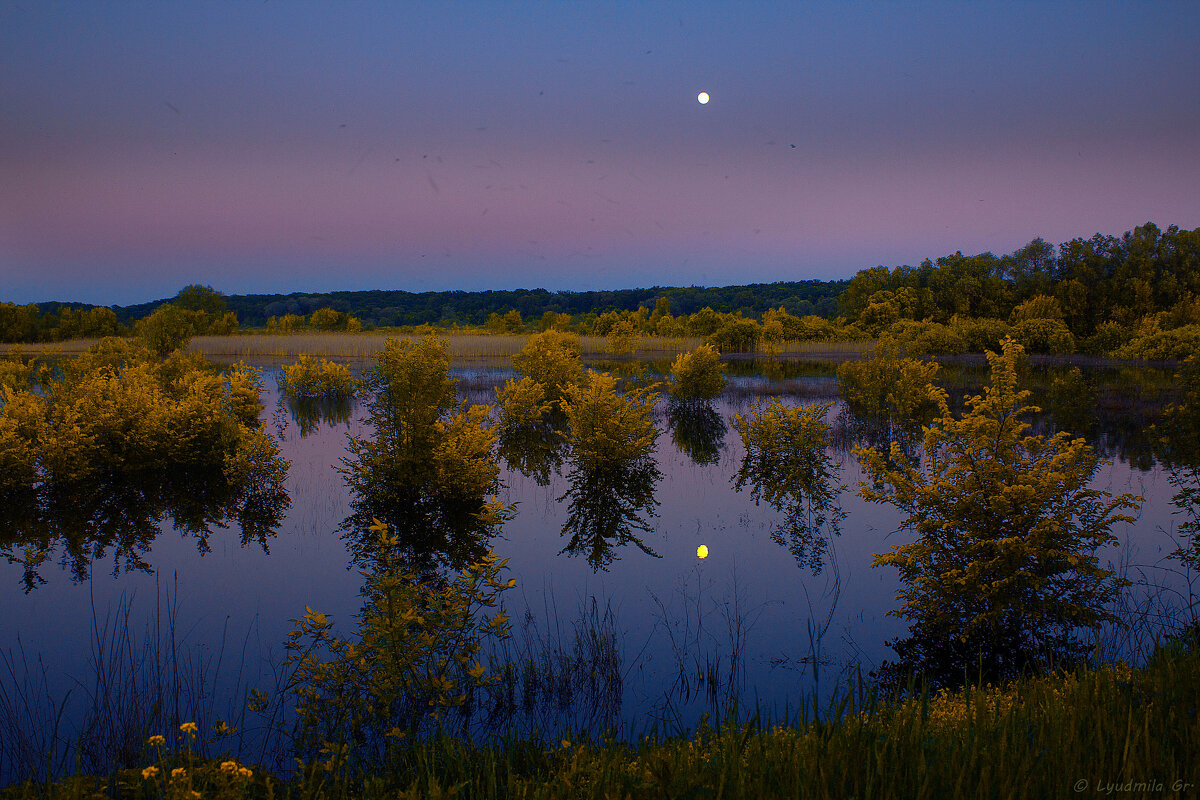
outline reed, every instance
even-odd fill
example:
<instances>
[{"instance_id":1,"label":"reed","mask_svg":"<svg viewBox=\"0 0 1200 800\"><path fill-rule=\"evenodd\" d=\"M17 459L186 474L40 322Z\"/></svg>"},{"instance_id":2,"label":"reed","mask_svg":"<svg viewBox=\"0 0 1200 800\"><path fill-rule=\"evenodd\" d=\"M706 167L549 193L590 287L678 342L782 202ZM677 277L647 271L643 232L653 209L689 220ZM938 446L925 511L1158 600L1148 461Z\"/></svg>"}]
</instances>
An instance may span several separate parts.
<instances>
[{"instance_id":1,"label":"reed","mask_svg":"<svg viewBox=\"0 0 1200 800\"><path fill-rule=\"evenodd\" d=\"M1020 680L1007 687L977 687L931 695L910 687L905 698L883 698L861 679L850 679L817 720L806 711L793 719L736 721L713 727L705 721L686 735L661 736L653 732L629 740L581 735L505 738L479 743L441 736L407 749L391 770L349 785L309 764L287 779L255 768L236 783L216 776L195 787L205 796L237 797L360 798L470 797L475 798L644 798L708 796L738 798L934 798L950 796L1001 798L1062 797L1102 794L1185 796L1196 794L1200 759L1200 654L1194 639L1162 646L1143 670L1116 665ZM106 796L158 796L160 779L179 763L178 754L162 754L152 764L123 771L110 779L76 778L46 786L28 783L0 792L0 797L22 800ZM191 775L217 775L215 759L193 769ZM156 767L159 776L142 777L146 767Z\"/></svg>"}]
</instances>

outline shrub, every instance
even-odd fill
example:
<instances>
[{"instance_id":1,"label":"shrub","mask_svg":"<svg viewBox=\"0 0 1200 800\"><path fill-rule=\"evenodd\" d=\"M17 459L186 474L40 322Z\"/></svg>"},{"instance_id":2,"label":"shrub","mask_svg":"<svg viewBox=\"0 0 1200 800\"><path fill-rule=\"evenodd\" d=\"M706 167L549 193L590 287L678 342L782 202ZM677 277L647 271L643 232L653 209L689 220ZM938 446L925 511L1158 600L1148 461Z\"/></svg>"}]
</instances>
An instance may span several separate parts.
<instances>
[{"instance_id":1,"label":"shrub","mask_svg":"<svg viewBox=\"0 0 1200 800\"><path fill-rule=\"evenodd\" d=\"M1069 354L1076 351L1075 338L1063 321L1054 319L1034 318L1018 321L1012 326L1010 336L1027 350L1032 352L1052 354Z\"/></svg>"},{"instance_id":2,"label":"shrub","mask_svg":"<svg viewBox=\"0 0 1200 800\"><path fill-rule=\"evenodd\" d=\"M745 450L740 468L734 478L736 491L740 491L748 484L752 486L752 496L756 504L762 499L784 515L784 520L772 530L772 539L789 550L800 564L806 563L814 573L819 572L829 536L838 534L843 513L835 501L842 487L836 483L836 472L828 451L830 426L822 419L832 404L788 407L774 398L766 406L758 405L748 415L736 414L732 424L741 436Z\"/></svg>"},{"instance_id":3,"label":"shrub","mask_svg":"<svg viewBox=\"0 0 1200 800\"><path fill-rule=\"evenodd\" d=\"M1099 324L1092 335L1084 340L1080 349L1084 352L1099 355L1110 355L1125 345L1129 343L1133 336L1132 332L1124 326L1114 321L1107 321Z\"/></svg>"},{"instance_id":4,"label":"shrub","mask_svg":"<svg viewBox=\"0 0 1200 800\"><path fill-rule=\"evenodd\" d=\"M912 356L931 354L959 354L967 351L968 347L966 338L959 329L946 325L929 321L900 320L889 327L880 337L881 343L893 343Z\"/></svg>"},{"instance_id":5,"label":"shrub","mask_svg":"<svg viewBox=\"0 0 1200 800\"><path fill-rule=\"evenodd\" d=\"M553 329L549 329L530 337L523 347L513 358L514 370L542 385L546 400L555 408L559 407L566 389L579 380L582 371L580 338L576 335Z\"/></svg>"},{"instance_id":6,"label":"shrub","mask_svg":"<svg viewBox=\"0 0 1200 800\"><path fill-rule=\"evenodd\" d=\"M343 522L356 561L375 561L374 538L365 535L375 519L384 520L423 569L447 566L458 569L484 555L487 539L498 531L507 510L493 495L499 488L499 468L494 452L498 433L488 425L490 406L455 406L455 382L450 377L446 340L432 336L417 340L388 339L368 382L373 394L368 407L374 438L349 437L349 456L343 459L341 471L354 494L351 503L353 514Z\"/></svg>"},{"instance_id":7,"label":"shrub","mask_svg":"<svg viewBox=\"0 0 1200 800\"><path fill-rule=\"evenodd\" d=\"M1116 498L1087 486L1101 463L1084 440L1061 433L1049 438L1029 434L1024 417L1037 409L1024 404L1030 392L1017 390L1016 370L1022 347L1009 338L1001 354L987 353L993 376L983 395L968 399L968 411L956 419L943 402L940 417L925 433L923 471L893 443L889 456L864 447L855 450L869 481L860 484L859 493L867 501L894 504L907 515L901 529L914 531L916 540L875 556L875 565L894 565L901 571L903 608L893 613L911 622L910 636L896 647L902 658L940 684L960 680L964 670L981 667L990 678L1010 678L1028 667L1045 668L1057 658L1077 658L1084 650L1077 631L1116 619L1106 607L1122 584L1113 573L1099 566L1096 550L1113 541L1112 525L1133 519L1118 512L1137 506L1141 499L1127 493Z\"/></svg>"},{"instance_id":8,"label":"shrub","mask_svg":"<svg viewBox=\"0 0 1200 800\"><path fill-rule=\"evenodd\" d=\"M757 348L761 333L761 326L755 321L739 317L734 317L726 320L712 333L706 338L706 343L714 347L721 352L752 352Z\"/></svg>"},{"instance_id":9,"label":"shrub","mask_svg":"<svg viewBox=\"0 0 1200 800\"><path fill-rule=\"evenodd\" d=\"M963 318L955 317L951 322L951 327L966 341L966 351L973 353L982 353L989 350L999 350L1001 341L1010 333L1010 326L1003 320L985 317L975 318Z\"/></svg>"},{"instance_id":10,"label":"shrub","mask_svg":"<svg viewBox=\"0 0 1200 800\"><path fill-rule=\"evenodd\" d=\"M726 380L721 371L720 354L710 345L704 344L687 353L681 354L674 361L671 368L672 381L670 389L672 397L675 401L683 403L696 403L705 402L719 396L726 384Z\"/></svg>"},{"instance_id":11,"label":"shrub","mask_svg":"<svg viewBox=\"0 0 1200 800\"><path fill-rule=\"evenodd\" d=\"M459 719L466 719L480 692L500 680L483 662L484 643L510 637L510 624L504 611L487 612L497 607L501 593L515 585L515 580L501 581L500 572L508 563L489 552L444 584L430 583L392 555L399 542L387 533L386 525L376 519L370 530L380 533L379 552L383 554L378 568L365 573L364 602L354 639L340 638L326 615L308 607L286 642L292 671L287 689L295 696L298 717L297 744L301 754L331 753L328 771L352 781L375 774L384 765L396 766L401 753L418 743L421 733L445 726L450 712L461 712Z\"/></svg>"},{"instance_id":12,"label":"shrub","mask_svg":"<svg viewBox=\"0 0 1200 800\"><path fill-rule=\"evenodd\" d=\"M338 399L352 397L358 384L347 365L331 362L323 358L318 359L302 353L295 364L281 366L281 389L296 398L321 398Z\"/></svg>"},{"instance_id":13,"label":"shrub","mask_svg":"<svg viewBox=\"0 0 1200 800\"><path fill-rule=\"evenodd\" d=\"M903 419L920 420L935 412L945 401L945 392L931 383L939 368L937 363L898 357L895 350L881 343L869 358L845 362L837 367L838 384L842 397L855 414L868 417L895 415Z\"/></svg>"},{"instance_id":14,"label":"shrub","mask_svg":"<svg viewBox=\"0 0 1200 800\"><path fill-rule=\"evenodd\" d=\"M501 427L506 430L535 425L541 422L552 406L546 399L546 387L528 375L518 381L508 380L503 388L495 389L501 412Z\"/></svg>"},{"instance_id":15,"label":"shrub","mask_svg":"<svg viewBox=\"0 0 1200 800\"><path fill-rule=\"evenodd\" d=\"M1115 355L1120 358L1147 360L1182 360L1200 351L1200 325L1189 325L1165 331L1160 331L1139 337L1116 350Z\"/></svg>"},{"instance_id":16,"label":"shrub","mask_svg":"<svg viewBox=\"0 0 1200 800\"><path fill-rule=\"evenodd\" d=\"M607 334L607 350L616 355L630 355L636 351L640 343L640 331L634 320L626 318L618 321L610 328Z\"/></svg>"}]
</instances>

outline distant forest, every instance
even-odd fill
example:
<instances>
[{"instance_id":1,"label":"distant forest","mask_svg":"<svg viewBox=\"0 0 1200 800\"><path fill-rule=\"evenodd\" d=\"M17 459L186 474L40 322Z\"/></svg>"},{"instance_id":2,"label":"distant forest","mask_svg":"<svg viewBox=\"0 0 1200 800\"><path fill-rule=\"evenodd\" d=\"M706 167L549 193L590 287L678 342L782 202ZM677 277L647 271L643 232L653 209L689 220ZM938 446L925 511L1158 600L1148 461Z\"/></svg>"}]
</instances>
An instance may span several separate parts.
<instances>
[{"instance_id":1,"label":"distant forest","mask_svg":"<svg viewBox=\"0 0 1200 800\"><path fill-rule=\"evenodd\" d=\"M748 337L767 336L766 325L773 320L782 323L785 338L796 338L798 330L819 331L821 326L799 324L799 318L822 318L835 324L838 337L893 339L912 352L951 353L993 348L999 338L1010 333L1035 352L1124 353L1127 357L1174 358L1200 346L1200 231L1144 224L1120 236L1097 235L1053 245L1039 237L1011 254L950 255L918 265L862 269L851 280L782 282L713 288L677 287L577 292L541 290L411 292L386 290L278 295L222 295L208 287L186 287L177 297L140 305L103 307L53 302L22 306L0 302L0 341L43 341L124 333L165 303L197 315L193 330L216 332L235 327L272 327L310 320L319 311L334 325L372 328L422 325L496 327L499 319L511 321L508 331L559 315L569 315L572 329L605 335L615 319L631 319L643 333L660 333L662 317L683 319L706 308L759 325Z\"/></svg>"},{"instance_id":2,"label":"distant forest","mask_svg":"<svg viewBox=\"0 0 1200 800\"><path fill-rule=\"evenodd\" d=\"M653 310L659 298L668 298L672 314L690 314L703 308L757 318L769 309L782 307L795 316L815 315L830 319L838 312L838 298L845 290L849 282L809 280L712 288L676 287L576 292L524 289L469 292L465 291L411 292L396 290L349 291L322 293L223 295L223 310L235 312L240 327L264 327L271 317L306 316L326 307L373 327L432 325L485 325L493 314L502 315L515 310L525 319L539 319L549 312L579 316L617 311ZM100 307L78 303L48 302L23 306L0 302L0 341L44 341L81 336L110 335L108 322L128 328L174 298L129 306ZM68 327L54 335L64 320ZM111 308L112 316L98 311Z\"/></svg>"}]
</instances>

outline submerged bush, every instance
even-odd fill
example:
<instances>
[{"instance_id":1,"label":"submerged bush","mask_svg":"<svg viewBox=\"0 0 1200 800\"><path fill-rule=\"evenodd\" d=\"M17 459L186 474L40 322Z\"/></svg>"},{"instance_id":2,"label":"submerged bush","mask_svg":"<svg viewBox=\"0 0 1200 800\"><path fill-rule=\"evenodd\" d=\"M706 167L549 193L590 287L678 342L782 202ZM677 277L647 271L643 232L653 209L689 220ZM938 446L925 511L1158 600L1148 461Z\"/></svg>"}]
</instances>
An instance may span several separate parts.
<instances>
[{"instance_id":1,"label":"submerged bush","mask_svg":"<svg viewBox=\"0 0 1200 800\"><path fill-rule=\"evenodd\" d=\"M355 781L400 761L400 754L416 745L423 734L456 721L465 723L484 690L500 680L481 652L486 643L510 636L508 617L502 610L488 613L498 605L501 593L515 585L515 580L501 581L500 574L508 562L489 552L446 583L432 583L407 567L394 555L398 542L387 533L387 526L377 519L370 529L381 536L378 567L364 573L363 604L354 638L341 638L326 615L308 607L288 637L288 663L292 670L287 689L295 696L298 721L296 744L299 754L311 759L321 754L331 754L326 771Z\"/></svg>"},{"instance_id":2,"label":"submerged bush","mask_svg":"<svg viewBox=\"0 0 1200 800\"><path fill-rule=\"evenodd\" d=\"M283 391L297 398L320 398L339 399L352 397L358 384L347 365L331 362L323 358L318 359L302 353L295 364L281 366L280 386Z\"/></svg>"},{"instance_id":3,"label":"submerged bush","mask_svg":"<svg viewBox=\"0 0 1200 800\"><path fill-rule=\"evenodd\" d=\"M1123 582L1098 564L1097 549L1114 541L1112 525L1134 521L1120 511L1136 507L1142 499L1126 493L1116 498L1087 486L1101 463L1084 440L1061 433L1049 438L1029 434L1025 417L1038 409L1024 404L1030 392L1018 390L1016 371L1022 352L1020 344L1006 339L1002 354L988 353L993 376L983 395L968 399L968 411L956 418L942 402L940 418L926 429L922 468L909 460L895 443L887 456L867 447L855 449L869 482L860 483L859 493L867 501L893 504L906 514L901 529L914 531L916 540L876 555L874 564L897 566L904 586L899 597L905 605L894 614L911 622L910 635L895 646L904 664L940 684L962 679L963 671L980 669L993 678L1011 678L1027 668L1046 668L1058 659L1075 659L1084 651L1078 632L1115 618L1106 606Z\"/></svg>"},{"instance_id":4,"label":"submerged bush","mask_svg":"<svg viewBox=\"0 0 1200 800\"><path fill-rule=\"evenodd\" d=\"M741 465L734 478L735 490L740 491L749 484L754 503L764 500L784 516L772 531L772 539L789 550L800 564L806 564L815 574L821 570L829 536L840 534L840 522L844 515L835 501L842 488L836 480L836 469L829 455L830 426L822 419L832 404L789 407L773 398L767 405L757 405L748 415L736 414L732 424L741 436L745 450Z\"/></svg>"},{"instance_id":5,"label":"submerged bush","mask_svg":"<svg viewBox=\"0 0 1200 800\"><path fill-rule=\"evenodd\" d=\"M672 381L670 391L673 400L682 403L701 403L706 402L720 395L726 384L726 380L721 371L721 364L719 352L712 345L704 344L689 352L681 354L674 361L671 368Z\"/></svg>"},{"instance_id":6,"label":"submerged bush","mask_svg":"<svg viewBox=\"0 0 1200 800\"><path fill-rule=\"evenodd\" d=\"M514 369L521 375L542 385L546 401L555 409L559 408L566 390L579 380L582 372L580 339L577 335L553 329L549 329L530 337L522 348L513 358Z\"/></svg>"},{"instance_id":7,"label":"submerged bush","mask_svg":"<svg viewBox=\"0 0 1200 800\"><path fill-rule=\"evenodd\" d=\"M940 368L936 362L899 357L895 349L881 342L869 358L845 362L837 367L837 374L840 393L853 413L861 416L872 417L894 415L902 419L919 421L936 412L945 399L945 392L931 382Z\"/></svg>"}]
</instances>

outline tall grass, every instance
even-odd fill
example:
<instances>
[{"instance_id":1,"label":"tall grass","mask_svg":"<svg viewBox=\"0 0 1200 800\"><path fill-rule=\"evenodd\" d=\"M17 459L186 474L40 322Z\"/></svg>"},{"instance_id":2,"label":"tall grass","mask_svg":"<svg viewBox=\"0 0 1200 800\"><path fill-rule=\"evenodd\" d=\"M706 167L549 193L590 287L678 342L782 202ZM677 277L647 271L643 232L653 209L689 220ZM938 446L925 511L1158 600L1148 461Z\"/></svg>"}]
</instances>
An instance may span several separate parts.
<instances>
[{"instance_id":1,"label":"tall grass","mask_svg":"<svg viewBox=\"0 0 1200 800\"><path fill-rule=\"evenodd\" d=\"M239 784L202 785L202 794L228 797L369 798L461 797L482 798L645 798L680 797L779 798L940 798L944 797L1043 798L1120 794L1132 796L1194 796L1200 779L1200 656L1194 639L1164 646L1142 670L1116 666L1021 680L1004 689L984 687L934 695L914 690L907 699L883 698L861 680L850 680L818 720L806 714L787 720L756 719L715 726L703 722L687 736L662 736L654 732L629 740L582 736L508 738L483 744L442 737L410 747L392 771L350 784L314 763L287 780L258 770ZM68 780L50 786L27 784L0 793L8 798L110 796L144 796L155 787L134 768L111 780ZM155 762L163 775L179 762L166 755Z\"/></svg>"}]
</instances>

